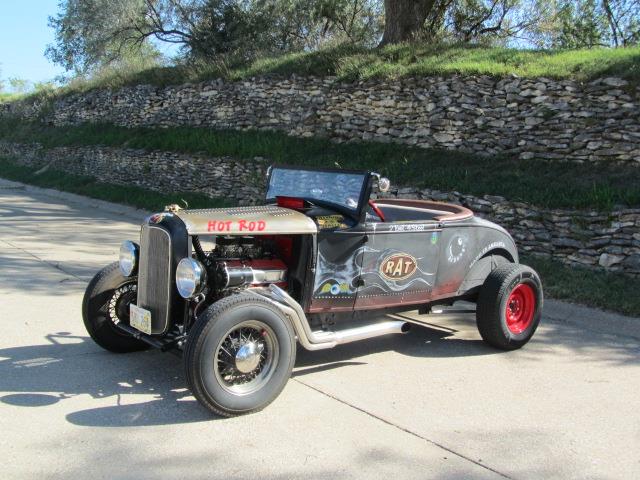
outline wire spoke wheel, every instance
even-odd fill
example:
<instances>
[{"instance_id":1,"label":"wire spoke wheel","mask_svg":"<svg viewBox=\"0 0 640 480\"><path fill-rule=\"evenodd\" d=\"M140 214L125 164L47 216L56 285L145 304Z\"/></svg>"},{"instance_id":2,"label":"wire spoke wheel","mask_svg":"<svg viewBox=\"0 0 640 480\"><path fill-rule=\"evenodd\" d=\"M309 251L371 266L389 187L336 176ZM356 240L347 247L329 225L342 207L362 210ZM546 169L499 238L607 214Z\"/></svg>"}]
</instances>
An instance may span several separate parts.
<instances>
[{"instance_id":1,"label":"wire spoke wheel","mask_svg":"<svg viewBox=\"0 0 640 480\"><path fill-rule=\"evenodd\" d=\"M224 416L231 416L250 413L260 410L273 401L285 387L295 363L296 351L296 341L294 329L284 312L270 300L249 292L240 292L226 297L210 305L198 318L188 335L184 356L186 375L189 387L198 401L212 412Z\"/></svg>"},{"instance_id":2,"label":"wire spoke wheel","mask_svg":"<svg viewBox=\"0 0 640 480\"><path fill-rule=\"evenodd\" d=\"M255 320L248 320L234 326L223 336L216 349L213 361L214 373L221 386L230 393L238 395L247 395L260 389L270 380L278 360L278 340L272 329L263 322Z\"/></svg>"},{"instance_id":3,"label":"wire spoke wheel","mask_svg":"<svg viewBox=\"0 0 640 480\"><path fill-rule=\"evenodd\" d=\"M129 324L129 307L131 303L135 303L137 296L137 283L127 283L115 289L108 302L107 311L109 319L115 324L121 322Z\"/></svg>"}]
</instances>

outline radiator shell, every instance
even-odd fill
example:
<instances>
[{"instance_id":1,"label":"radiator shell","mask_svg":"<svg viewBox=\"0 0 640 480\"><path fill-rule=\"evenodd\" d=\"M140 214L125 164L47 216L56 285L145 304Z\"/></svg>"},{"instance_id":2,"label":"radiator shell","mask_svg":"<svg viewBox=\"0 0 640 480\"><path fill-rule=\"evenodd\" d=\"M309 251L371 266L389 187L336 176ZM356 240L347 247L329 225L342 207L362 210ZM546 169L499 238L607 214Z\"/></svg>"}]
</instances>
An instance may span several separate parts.
<instances>
[{"instance_id":1,"label":"radiator shell","mask_svg":"<svg viewBox=\"0 0 640 480\"><path fill-rule=\"evenodd\" d=\"M140 240L140 261L138 271L138 282L137 305L150 311L152 322L152 335L162 335L169 331L177 320L183 320L185 313L185 300L178 294L175 282L175 274L177 265L181 259L188 256L188 234L182 221L177 217L170 214L163 214L161 218L153 216L142 226Z\"/></svg>"}]
</instances>

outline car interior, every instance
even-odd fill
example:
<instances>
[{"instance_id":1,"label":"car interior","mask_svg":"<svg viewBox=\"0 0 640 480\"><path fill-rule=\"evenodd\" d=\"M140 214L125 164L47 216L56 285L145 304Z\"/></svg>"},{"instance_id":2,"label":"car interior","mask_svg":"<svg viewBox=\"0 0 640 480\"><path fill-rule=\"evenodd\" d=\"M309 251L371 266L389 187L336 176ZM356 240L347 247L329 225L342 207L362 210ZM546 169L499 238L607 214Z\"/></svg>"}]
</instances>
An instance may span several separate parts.
<instances>
[{"instance_id":1,"label":"car interior","mask_svg":"<svg viewBox=\"0 0 640 480\"><path fill-rule=\"evenodd\" d=\"M429 221L438 222L456 221L472 217L474 212L464 207L459 205L428 201L416 200L376 199L369 202L372 211L369 220L385 222Z\"/></svg>"}]
</instances>

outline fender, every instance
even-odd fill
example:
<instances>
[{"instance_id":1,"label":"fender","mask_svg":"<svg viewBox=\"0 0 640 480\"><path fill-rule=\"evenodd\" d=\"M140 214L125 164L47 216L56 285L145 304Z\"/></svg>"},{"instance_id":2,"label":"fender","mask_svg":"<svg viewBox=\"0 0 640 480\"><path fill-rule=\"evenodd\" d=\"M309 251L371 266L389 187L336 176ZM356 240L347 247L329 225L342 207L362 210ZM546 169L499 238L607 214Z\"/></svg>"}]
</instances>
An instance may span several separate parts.
<instances>
[{"instance_id":1,"label":"fender","mask_svg":"<svg viewBox=\"0 0 640 480\"><path fill-rule=\"evenodd\" d=\"M489 273L497 267L506 263L516 263L516 259L513 258L509 252L503 249L495 249L490 251L473 264L459 288L457 295L460 296L475 292L484 282Z\"/></svg>"}]
</instances>

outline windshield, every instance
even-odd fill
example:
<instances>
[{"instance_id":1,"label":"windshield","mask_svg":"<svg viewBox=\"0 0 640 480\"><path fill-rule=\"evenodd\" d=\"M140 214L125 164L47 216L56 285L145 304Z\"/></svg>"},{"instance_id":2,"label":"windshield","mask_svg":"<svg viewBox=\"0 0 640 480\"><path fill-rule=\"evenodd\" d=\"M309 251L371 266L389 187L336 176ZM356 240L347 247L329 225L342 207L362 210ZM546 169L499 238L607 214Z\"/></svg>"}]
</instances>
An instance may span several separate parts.
<instances>
[{"instance_id":1,"label":"windshield","mask_svg":"<svg viewBox=\"0 0 640 480\"><path fill-rule=\"evenodd\" d=\"M267 194L267 200L273 200L278 196L285 196L303 198L311 200L315 199L336 204L354 212L358 211L361 195L365 185L367 174L336 171L328 171L300 170L285 168L272 168Z\"/></svg>"}]
</instances>

